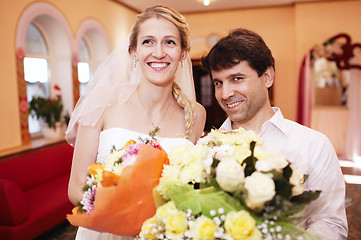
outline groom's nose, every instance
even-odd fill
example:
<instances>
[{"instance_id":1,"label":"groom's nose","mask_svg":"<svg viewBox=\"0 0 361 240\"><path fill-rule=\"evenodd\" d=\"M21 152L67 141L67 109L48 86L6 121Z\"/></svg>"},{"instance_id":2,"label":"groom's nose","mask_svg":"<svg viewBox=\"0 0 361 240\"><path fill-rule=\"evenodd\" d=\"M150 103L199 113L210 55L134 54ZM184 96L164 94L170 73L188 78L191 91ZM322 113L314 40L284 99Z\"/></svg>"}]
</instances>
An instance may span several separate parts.
<instances>
[{"instance_id":1,"label":"groom's nose","mask_svg":"<svg viewBox=\"0 0 361 240\"><path fill-rule=\"evenodd\" d=\"M234 90L234 89L230 83L224 82L222 86L221 92L223 100L224 99L228 99L230 97L234 96L235 91Z\"/></svg>"}]
</instances>

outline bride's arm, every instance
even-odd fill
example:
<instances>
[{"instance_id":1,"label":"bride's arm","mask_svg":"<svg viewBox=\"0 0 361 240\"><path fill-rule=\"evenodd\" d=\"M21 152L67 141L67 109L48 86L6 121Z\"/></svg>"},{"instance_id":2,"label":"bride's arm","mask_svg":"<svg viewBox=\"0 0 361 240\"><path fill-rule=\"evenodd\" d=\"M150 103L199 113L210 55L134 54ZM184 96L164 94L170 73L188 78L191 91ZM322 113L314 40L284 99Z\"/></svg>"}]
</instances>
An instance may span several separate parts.
<instances>
[{"instance_id":1,"label":"bride's arm","mask_svg":"<svg viewBox=\"0 0 361 240\"><path fill-rule=\"evenodd\" d=\"M100 123L95 126L87 126L79 125L77 136L74 148L74 152L73 156L71 172L68 189L68 196L70 201L74 204L82 199L83 192L82 189L87 177L89 173L88 166L96 161L97 152L98 148L99 136L101 130Z\"/></svg>"}]
</instances>

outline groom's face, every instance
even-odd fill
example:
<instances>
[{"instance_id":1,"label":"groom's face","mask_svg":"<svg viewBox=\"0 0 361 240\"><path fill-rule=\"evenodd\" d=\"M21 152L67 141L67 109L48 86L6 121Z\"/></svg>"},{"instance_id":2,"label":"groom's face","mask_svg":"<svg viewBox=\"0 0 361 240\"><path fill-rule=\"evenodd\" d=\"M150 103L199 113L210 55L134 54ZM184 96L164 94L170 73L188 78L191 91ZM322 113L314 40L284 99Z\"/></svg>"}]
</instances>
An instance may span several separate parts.
<instances>
[{"instance_id":1,"label":"groom's face","mask_svg":"<svg viewBox=\"0 0 361 240\"><path fill-rule=\"evenodd\" d=\"M266 71L263 75L259 77L256 71L250 67L247 61L241 61L240 63L230 68L217 71L212 71L213 82L215 87L215 96L222 109L227 113L233 124L237 126L247 122L263 112L261 110L266 108L268 101L268 89L274 81L270 82Z\"/></svg>"}]
</instances>

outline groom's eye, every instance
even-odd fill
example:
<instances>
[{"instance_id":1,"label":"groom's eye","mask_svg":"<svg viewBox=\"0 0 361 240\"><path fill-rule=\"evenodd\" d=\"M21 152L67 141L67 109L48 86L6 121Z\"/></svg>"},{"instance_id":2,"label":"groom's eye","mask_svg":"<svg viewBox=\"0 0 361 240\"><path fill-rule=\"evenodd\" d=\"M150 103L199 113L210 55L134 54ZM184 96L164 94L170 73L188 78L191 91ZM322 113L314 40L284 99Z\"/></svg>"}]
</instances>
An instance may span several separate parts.
<instances>
[{"instance_id":1,"label":"groom's eye","mask_svg":"<svg viewBox=\"0 0 361 240\"><path fill-rule=\"evenodd\" d=\"M219 86L224 82L221 81L213 81L214 86Z\"/></svg>"},{"instance_id":2,"label":"groom's eye","mask_svg":"<svg viewBox=\"0 0 361 240\"><path fill-rule=\"evenodd\" d=\"M233 80L238 81L244 79L244 77L234 77Z\"/></svg>"}]
</instances>

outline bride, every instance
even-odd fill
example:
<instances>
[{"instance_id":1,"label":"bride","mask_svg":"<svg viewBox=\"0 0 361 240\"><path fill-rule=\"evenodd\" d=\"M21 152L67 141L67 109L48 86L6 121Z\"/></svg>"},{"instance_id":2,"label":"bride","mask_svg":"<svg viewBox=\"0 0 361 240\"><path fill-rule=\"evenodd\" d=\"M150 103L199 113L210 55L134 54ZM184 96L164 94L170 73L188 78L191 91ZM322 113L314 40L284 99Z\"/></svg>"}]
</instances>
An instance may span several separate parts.
<instances>
[{"instance_id":1,"label":"bride","mask_svg":"<svg viewBox=\"0 0 361 240\"><path fill-rule=\"evenodd\" d=\"M201 137L205 122L205 109L199 104L195 102L195 94L190 59L188 55L190 47L190 41L188 35L188 26L183 16L171 8L160 6L155 6L147 9L138 16L129 38L129 43L121 44L100 66L88 86L87 95L79 100L74 110L68 128L66 138L69 143L74 145L74 154L68 192L69 198L74 204L82 198L82 187L88 174L88 165L96 161L102 161L110 155L112 147L121 148L128 140L146 136L152 130L159 127L156 137L165 151L170 151L173 146L185 143L195 143ZM76 239L124 239L129 238L106 233L102 233L79 227Z\"/></svg>"}]
</instances>

